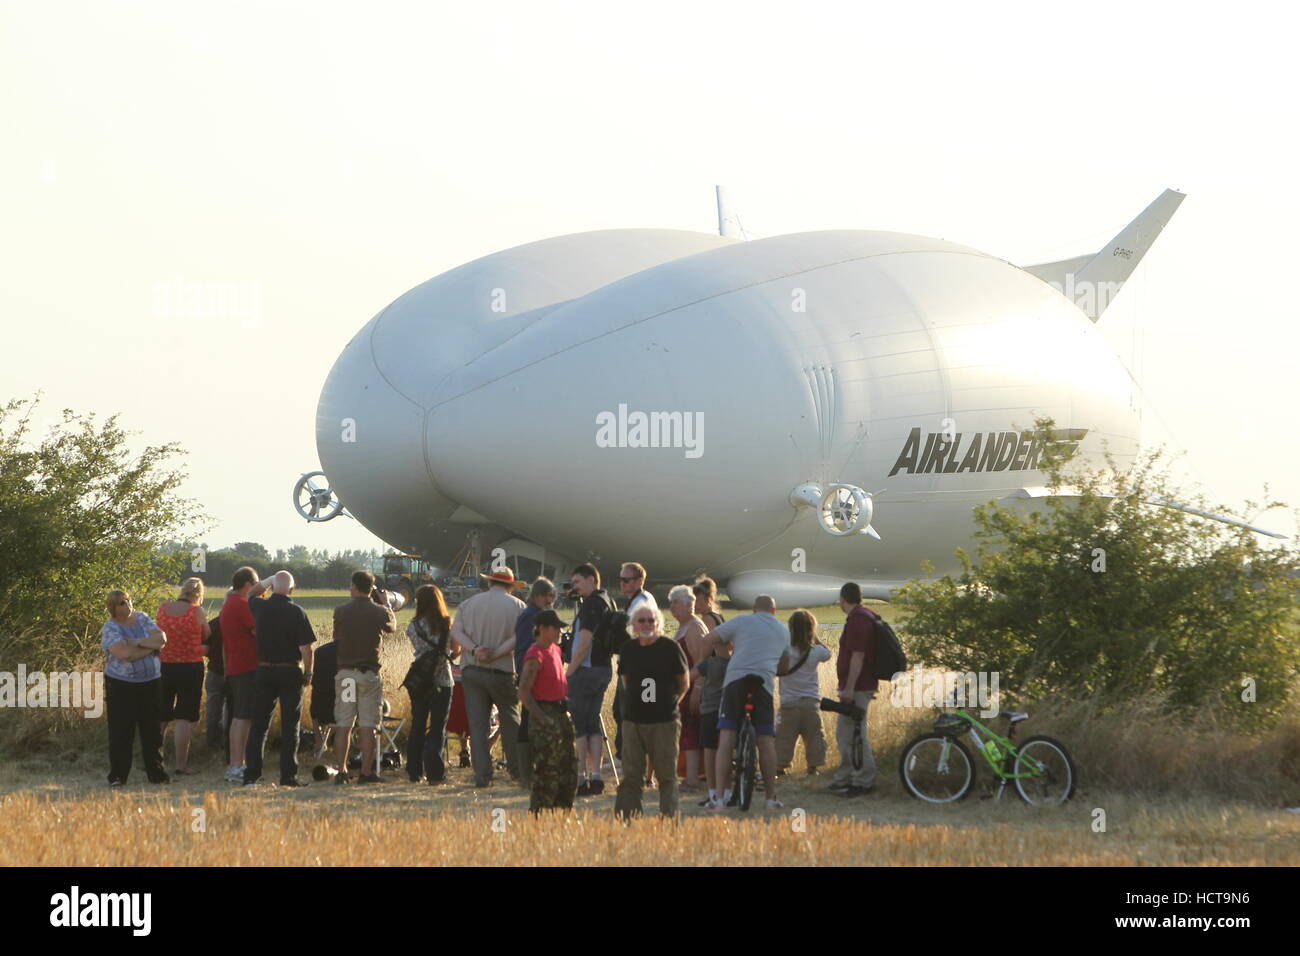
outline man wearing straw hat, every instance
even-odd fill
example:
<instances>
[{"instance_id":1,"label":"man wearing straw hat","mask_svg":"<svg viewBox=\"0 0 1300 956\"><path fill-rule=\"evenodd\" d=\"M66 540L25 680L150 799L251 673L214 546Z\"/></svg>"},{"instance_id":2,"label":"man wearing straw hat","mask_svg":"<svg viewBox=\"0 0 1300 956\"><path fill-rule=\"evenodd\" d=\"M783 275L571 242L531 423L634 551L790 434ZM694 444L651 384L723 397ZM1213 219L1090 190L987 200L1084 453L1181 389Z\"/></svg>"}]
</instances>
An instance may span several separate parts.
<instances>
[{"instance_id":1,"label":"man wearing straw hat","mask_svg":"<svg viewBox=\"0 0 1300 956\"><path fill-rule=\"evenodd\" d=\"M519 720L519 705L514 679L515 625L526 604L509 592L516 580L509 567L487 574L489 589L463 602L456 611L452 627L452 638L462 647L462 685L470 729L472 765L476 787L487 787L491 782L493 767L488 740L491 708L495 702L499 715L502 741L509 773L516 780L519 776L516 748Z\"/></svg>"}]
</instances>

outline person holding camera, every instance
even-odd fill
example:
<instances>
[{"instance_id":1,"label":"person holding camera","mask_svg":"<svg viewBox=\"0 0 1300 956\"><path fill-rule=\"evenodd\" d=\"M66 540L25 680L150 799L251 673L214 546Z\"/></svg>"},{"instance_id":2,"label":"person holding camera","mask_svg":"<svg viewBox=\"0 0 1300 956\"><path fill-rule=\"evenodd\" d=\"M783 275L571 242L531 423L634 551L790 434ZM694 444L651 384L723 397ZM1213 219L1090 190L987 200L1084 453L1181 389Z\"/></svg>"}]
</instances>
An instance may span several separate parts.
<instances>
[{"instance_id":1,"label":"person holding camera","mask_svg":"<svg viewBox=\"0 0 1300 956\"><path fill-rule=\"evenodd\" d=\"M362 762L359 783L380 783L376 756L376 734L381 722L383 706L383 690L380 672L379 651L383 636L396 631L396 617L388 607L375 604L371 596L375 578L369 571L359 570L351 576L351 601L334 608L333 621L334 642L337 646L337 671L335 677L335 742L338 772L334 783L343 784L351 780L347 762L354 721L357 726L361 744Z\"/></svg>"},{"instance_id":2,"label":"person holding camera","mask_svg":"<svg viewBox=\"0 0 1300 956\"><path fill-rule=\"evenodd\" d=\"M534 636L524 653L518 693L530 734L530 811L535 814L543 809L572 808L577 788L577 765L573 724L567 711L566 700L568 683L558 644L563 623L555 611L547 608L533 616Z\"/></svg>"},{"instance_id":3,"label":"person holding camera","mask_svg":"<svg viewBox=\"0 0 1300 956\"><path fill-rule=\"evenodd\" d=\"M625 772L618 788L615 813L624 820L641 813L644 784L639 771L648 761L658 781L660 817L676 818L679 807L677 764L681 731L680 706L688 688L686 656L678 642L663 635L663 615L652 603L639 604L630 621L634 639L623 643L619 657L619 677L624 689L624 722Z\"/></svg>"},{"instance_id":4,"label":"person holding camera","mask_svg":"<svg viewBox=\"0 0 1300 956\"><path fill-rule=\"evenodd\" d=\"M819 707L821 695L818 665L830 660L831 653L816 637L817 621L806 609L797 609L789 619L790 645L788 653L793 663L787 673L781 677L779 685L780 706L776 724L776 746L779 775L783 775L791 765L797 740L803 737L808 777L816 775L820 766L825 763L827 746Z\"/></svg>"},{"instance_id":5,"label":"person holding camera","mask_svg":"<svg viewBox=\"0 0 1300 956\"><path fill-rule=\"evenodd\" d=\"M841 587L839 605L847 616L840 640L837 662L838 697L841 703L854 705L862 710L863 759L861 769L853 769L851 757L856 720L842 713L837 714L835 734L841 762L828 789L849 798L861 796L874 790L876 767L867 732L866 710L878 687L878 681L873 677L876 637L874 624L870 615L863 606L860 586L855 582L847 582Z\"/></svg>"},{"instance_id":6,"label":"person holding camera","mask_svg":"<svg viewBox=\"0 0 1300 956\"><path fill-rule=\"evenodd\" d=\"M603 780L601 776L603 734L600 717L605 692L612 677L612 660L610 649L603 643L594 641L594 636L607 614L615 613L616 607L606 591L601 588L599 571L592 564L581 564L574 570L571 580L573 587L582 603L573 626L575 638L570 662L566 670L570 708L575 728L579 781L577 796L597 795L603 792Z\"/></svg>"}]
</instances>

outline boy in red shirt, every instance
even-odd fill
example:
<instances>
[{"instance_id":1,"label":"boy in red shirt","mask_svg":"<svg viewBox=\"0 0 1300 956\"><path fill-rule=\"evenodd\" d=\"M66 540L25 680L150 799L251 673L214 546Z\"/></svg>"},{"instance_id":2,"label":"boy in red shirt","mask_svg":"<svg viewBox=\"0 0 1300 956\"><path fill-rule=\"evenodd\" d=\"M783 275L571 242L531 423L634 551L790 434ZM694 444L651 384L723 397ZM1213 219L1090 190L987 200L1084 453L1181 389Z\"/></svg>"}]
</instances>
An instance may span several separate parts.
<instances>
[{"instance_id":1,"label":"boy in red shirt","mask_svg":"<svg viewBox=\"0 0 1300 956\"><path fill-rule=\"evenodd\" d=\"M558 643L563 623L554 610L542 610L534 617L535 641L525 655L518 693L520 702L529 714L529 733L533 769L530 811L536 813L543 809L572 807L577 788L577 764L574 727L566 709L567 679Z\"/></svg>"}]
</instances>

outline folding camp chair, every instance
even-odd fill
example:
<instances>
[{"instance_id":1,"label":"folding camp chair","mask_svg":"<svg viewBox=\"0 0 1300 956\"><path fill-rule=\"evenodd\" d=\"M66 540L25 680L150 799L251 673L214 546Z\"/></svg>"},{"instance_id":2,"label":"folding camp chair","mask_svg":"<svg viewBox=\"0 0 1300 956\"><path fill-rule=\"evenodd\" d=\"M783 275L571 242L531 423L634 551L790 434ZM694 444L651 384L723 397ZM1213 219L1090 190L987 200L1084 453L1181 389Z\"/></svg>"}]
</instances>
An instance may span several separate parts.
<instances>
[{"instance_id":1,"label":"folding camp chair","mask_svg":"<svg viewBox=\"0 0 1300 956\"><path fill-rule=\"evenodd\" d=\"M402 755L396 738L405 726L406 718L391 716L388 702L385 698L378 733L377 742L379 746L376 757L379 768L399 769L402 765Z\"/></svg>"}]
</instances>

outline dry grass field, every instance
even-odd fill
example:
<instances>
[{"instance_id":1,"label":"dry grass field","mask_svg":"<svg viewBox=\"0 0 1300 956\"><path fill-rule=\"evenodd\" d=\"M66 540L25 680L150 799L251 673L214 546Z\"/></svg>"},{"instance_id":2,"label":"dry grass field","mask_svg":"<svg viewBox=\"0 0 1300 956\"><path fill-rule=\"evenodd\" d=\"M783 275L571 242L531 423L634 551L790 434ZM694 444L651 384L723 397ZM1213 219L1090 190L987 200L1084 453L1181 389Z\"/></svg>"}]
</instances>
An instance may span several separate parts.
<instances>
[{"instance_id":1,"label":"dry grass field","mask_svg":"<svg viewBox=\"0 0 1300 956\"><path fill-rule=\"evenodd\" d=\"M1027 807L1014 798L990 800L986 767L972 796L957 806L935 807L912 800L902 790L896 765L903 743L932 722L935 710L891 706L886 692L870 708L870 737L879 765L876 793L849 801L825 791L830 776L805 777L802 746L780 793L786 809L707 815L684 793L679 824L658 821L656 791L645 793L646 816L626 826L614 820L612 778L600 797L580 798L575 811L530 817L525 794L500 770L492 788L475 789L470 772L454 766L444 787L409 784L403 771L387 771L382 785L341 787L322 781L293 792L268 785L245 789L222 782L223 760L197 740L192 765L201 773L160 787L145 783L138 762L128 787L108 791L103 721L63 720L23 756L0 765L0 865L478 865L547 863L561 865L891 864L908 865L1300 865L1300 815L1286 809L1300 803L1300 724L1294 722L1258 738L1243 739L1208 726L1194 735L1164 735L1157 710L1139 704L1118 715L1067 703L1035 712L1024 732L1052 734L1067 743L1081 779L1073 802L1047 810ZM407 713L407 696L398 686L410 659L409 641L399 635L384 642L385 693L399 716ZM345 595L312 593L297 595L325 639L332 609ZM833 648L843 615L836 609L816 609L824 641ZM820 668L823 693L834 694L833 664ZM832 720L825 720L833 765L836 761ZM301 777L310 779L311 755L304 753ZM606 725L612 727L612 688L606 699ZM411 614L398 614L401 630Z\"/></svg>"}]
</instances>

